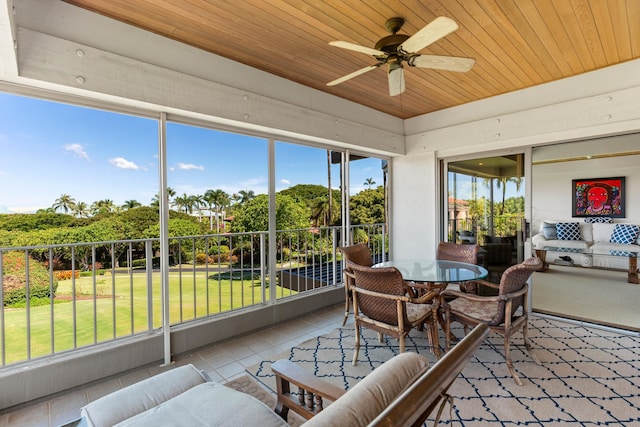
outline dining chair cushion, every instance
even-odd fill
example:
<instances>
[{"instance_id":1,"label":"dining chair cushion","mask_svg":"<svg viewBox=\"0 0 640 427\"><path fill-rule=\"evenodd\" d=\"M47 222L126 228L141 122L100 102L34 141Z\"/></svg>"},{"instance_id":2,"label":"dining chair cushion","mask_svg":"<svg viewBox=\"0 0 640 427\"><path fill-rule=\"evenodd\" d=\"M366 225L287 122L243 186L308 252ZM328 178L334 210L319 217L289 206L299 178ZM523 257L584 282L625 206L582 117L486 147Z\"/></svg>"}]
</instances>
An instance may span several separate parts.
<instances>
[{"instance_id":1,"label":"dining chair cushion","mask_svg":"<svg viewBox=\"0 0 640 427\"><path fill-rule=\"evenodd\" d=\"M407 318L410 322L414 322L432 310L432 304L424 304L406 303Z\"/></svg>"},{"instance_id":2,"label":"dining chair cushion","mask_svg":"<svg viewBox=\"0 0 640 427\"><path fill-rule=\"evenodd\" d=\"M452 311L463 313L468 316L486 323L492 325L498 315L499 303L496 301L474 301L462 298L456 298L448 303Z\"/></svg>"}]
</instances>

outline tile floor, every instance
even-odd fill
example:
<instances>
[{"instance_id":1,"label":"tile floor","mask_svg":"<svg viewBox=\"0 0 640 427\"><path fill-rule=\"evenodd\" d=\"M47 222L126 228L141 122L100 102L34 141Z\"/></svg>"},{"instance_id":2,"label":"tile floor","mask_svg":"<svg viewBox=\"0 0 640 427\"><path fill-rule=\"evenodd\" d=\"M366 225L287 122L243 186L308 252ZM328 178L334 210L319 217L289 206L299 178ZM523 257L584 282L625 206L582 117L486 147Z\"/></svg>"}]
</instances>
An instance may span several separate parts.
<instances>
[{"instance_id":1,"label":"tile floor","mask_svg":"<svg viewBox=\"0 0 640 427\"><path fill-rule=\"evenodd\" d=\"M208 373L213 380L224 383L245 374L245 368L258 363L313 337L327 333L340 326L344 315L344 306L339 304L330 308L311 313L305 317L286 324L275 326L231 340L205 347L196 351L176 356L175 365L191 364ZM20 407L10 412L3 412L0 416L0 427L10 426L33 427L54 427L63 425L78 418L80 408L89 402L116 390L154 375L168 368L152 365L58 394Z\"/></svg>"}]
</instances>

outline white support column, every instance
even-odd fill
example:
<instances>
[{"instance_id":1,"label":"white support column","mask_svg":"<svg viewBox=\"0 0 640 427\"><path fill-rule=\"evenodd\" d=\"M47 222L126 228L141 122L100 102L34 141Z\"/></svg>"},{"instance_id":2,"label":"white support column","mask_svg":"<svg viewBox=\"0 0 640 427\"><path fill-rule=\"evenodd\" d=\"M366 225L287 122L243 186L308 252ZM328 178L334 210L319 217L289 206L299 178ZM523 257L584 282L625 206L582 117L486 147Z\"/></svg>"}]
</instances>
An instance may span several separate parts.
<instances>
[{"instance_id":1,"label":"white support column","mask_svg":"<svg viewBox=\"0 0 640 427\"><path fill-rule=\"evenodd\" d=\"M162 112L160 117L158 130L159 132L158 144L159 182L160 186L159 197L160 221L160 255L161 286L162 326L164 338L164 342L163 346L164 352L164 366L171 363L170 319L169 300L169 254L168 231L169 208L167 174L166 132L166 113Z\"/></svg>"}]
</instances>

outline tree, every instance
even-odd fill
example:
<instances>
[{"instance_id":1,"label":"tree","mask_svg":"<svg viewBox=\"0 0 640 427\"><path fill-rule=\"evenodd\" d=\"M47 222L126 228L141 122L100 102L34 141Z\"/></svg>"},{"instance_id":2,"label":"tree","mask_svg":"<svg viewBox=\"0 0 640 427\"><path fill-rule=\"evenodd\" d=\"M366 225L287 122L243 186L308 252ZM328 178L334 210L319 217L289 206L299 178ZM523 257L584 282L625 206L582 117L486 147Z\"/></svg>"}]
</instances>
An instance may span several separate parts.
<instances>
[{"instance_id":1,"label":"tree","mask_svg":"<svg viewBox=\"0 0 640 427\"><path fill-rule=\"evenodd\" d=\"M136 200L132 199L132 200L126 200L122 206L123 209L127 210L142 206L141 203Z\"/></svg>"},{"instance_id":2,"label":"tree","mask_svg":"<svg viewBox=\"0 0 640 427\"><path fill-rule=\"evenodd\" d=\"M256 197L254 191L252 190L240 190L238 193L239 198L239 202L240 204L244 204Z\"/></svg>"},{"instance_id":3,"label":"tree","mask_svg":"<svg viewBox=\"0 0 640 427\"><path fill-rule=\"evenodd\" d=\"M371 188L375 183L375 181L371 178L367 178L364 183L364 185L368 186L369 191Z\"/></svg>"},{"instance_id":4,"label":"tree","mask_svg":"<svg viewBox=\"0 0 640 427\"><path fill-rule=\"evenodd\" d=\"M88 218L90 215L90 209L88 205L84 202L78 202L73 206L72 211L72 212L76 217L81 218Z\"/></svg>"},{"instance_id":5,"label":"tree","mask_svg":"<svg viewBox=\"0 0 640 427\"><path fill-rule=\"evenodd\" d=\"M181 196L176 196L173 201L172 203L175 208L179 211L180 211L184 210L185 214L189 212L190 204L189 196L185 193Z\"/></svg>"},{"instance_id":6,"label":"tree","mask_svg":"<svg viewBox=\"0 0 640 427\"><path fill-rule=\"evenodd\" d=\"M74 198L67 194L62 194L58 199L57 198L52 206L55 211L62 210L66 215L72 209L76 202Z\"/></svg>"},{"instance_id":7,"label":"tree","mask_svg":"<svg viewBox=\"0 0 640 427\"><path fill-rule=\"evenodd\" d=\"M207 190L203 196L203 200L207 205L209 209L210 213L210 229L213 230L213 216L212 214L215 209L216 225L216 229L220 231L220 224L219 224L221 212L223 209L229 205L230 199L229 195L221 189L217 189L215 190Z\"/></svg>"},{"instance_id":8,"label":"tree","mask_svg":"<svg viewBox=\"0 0 640 427\"><path fill-rule=\"evenodd\" d=\"M257 196L240 207L236 213L235 218L232 224L232 231L238 232L268 231L268 206L269 198L265 193ZM306 228L310 228L310 212L308 207L304 203L296 201L290 196L279 194L276 195L276 229L282 230Z\"/></svg>"},{"instance_id":9,"label":"tree","mask_svg":"<svg viewBox=\"0 0 640 427\"><path fill-rule=\"evenodd\" d=\"M115 206L113 201L109 199L105 199L103 200L99 200L94 202L91 206L90 211L95 215L103 213L113 212L115 210Z\"/></svg>"},{"instance_id":10,"label":"tree","mask_svg":"<svg viewBox=\"0 0 640 427\"><path fill-rule=\"evenodd\" d=\"M385 219L384 214L384 191L381 185L375 189L361 191L361 192L351 197L350 202L350 211L351 223L355 225L364 224L384 223Z\"/></svg>"}]
</instances>

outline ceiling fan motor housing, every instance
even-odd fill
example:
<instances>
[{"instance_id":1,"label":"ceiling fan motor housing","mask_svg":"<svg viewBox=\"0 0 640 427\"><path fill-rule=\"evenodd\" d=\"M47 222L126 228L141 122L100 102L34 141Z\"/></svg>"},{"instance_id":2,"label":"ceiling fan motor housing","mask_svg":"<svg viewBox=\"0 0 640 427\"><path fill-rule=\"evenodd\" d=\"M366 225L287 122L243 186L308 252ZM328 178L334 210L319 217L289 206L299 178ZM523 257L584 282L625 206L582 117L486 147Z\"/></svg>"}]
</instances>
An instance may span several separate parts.
<instances>
[{"instance_id":1,"label":"ceiling fan motor housing","mask_svg":"<svg viewBox=\"0 0 640 427\"><path fill-rule=\"evenodd\" d=\"M382 51L386 53L396 53L399 46L411 36L404 34L392 34L381 39L375 44L375 49Z\"/></svg>"}]
</instances>

